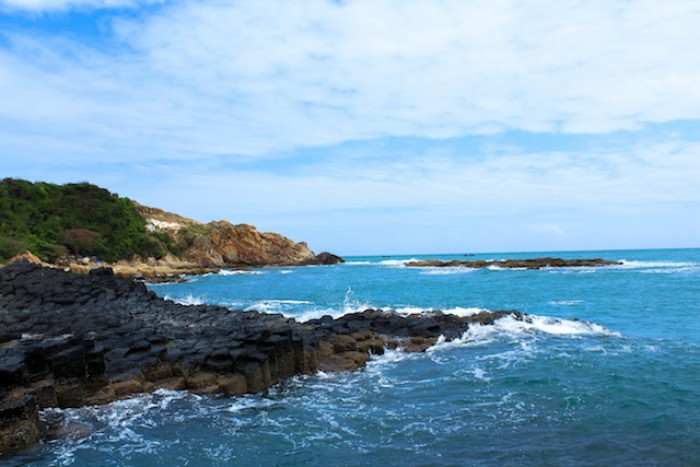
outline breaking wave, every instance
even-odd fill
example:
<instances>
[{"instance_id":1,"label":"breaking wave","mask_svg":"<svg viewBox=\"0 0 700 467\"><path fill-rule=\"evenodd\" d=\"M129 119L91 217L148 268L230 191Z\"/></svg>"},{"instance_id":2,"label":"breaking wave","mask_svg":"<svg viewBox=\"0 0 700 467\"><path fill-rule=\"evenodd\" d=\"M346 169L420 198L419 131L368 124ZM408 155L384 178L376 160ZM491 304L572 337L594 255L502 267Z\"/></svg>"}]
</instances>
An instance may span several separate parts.
<instances>
[{"instance_id":1,"label":"breaking wave","mask_svg":"<svg viewBox=\"0 0 700 467\"><path fill-rule=\"evenodd\" d=\"M222 276L245 275L262 275L267 273L263 271L253 270L232 270L222 269L218 274Z\"/></svg>"},{"instance_id":2,"label":"breaking wave","mask_svg":"<svg viewBox=\"0 0 700 467\"><path fill-rule=\"evenodd\" d=\"M622 337L621 334L594 323L575 319L566 319L536 315L525 315L519 320L513 314L497 320L491 325L472 324L460 338L448 341L441 337L435 345L428 349L428 352L464 346L481 345L501 339L508 339L513 340L525 337L536 339L540 337L579 337L588 336L611 337Z\"/></svg>"},{"instance_id":3,"label":"breaking wave","mask_svg":"<svg viewBox=\"0 0 700 467\"><path fill-rule=\"evenodd\" d=\"M169 300L179 304L188 306L195 305L201 305L205 304L202 298L198 296L193 296L192 294L188 294L181 298L175 298L165 294L164 299Z\"/></svg>"}]
</instances>

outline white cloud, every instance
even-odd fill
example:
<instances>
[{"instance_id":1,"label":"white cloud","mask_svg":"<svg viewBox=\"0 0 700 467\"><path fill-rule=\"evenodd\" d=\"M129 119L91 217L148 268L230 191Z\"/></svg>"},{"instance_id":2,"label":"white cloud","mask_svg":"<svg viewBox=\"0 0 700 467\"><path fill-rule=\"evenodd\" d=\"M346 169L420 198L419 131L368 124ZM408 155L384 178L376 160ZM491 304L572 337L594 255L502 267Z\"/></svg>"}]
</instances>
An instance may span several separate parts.
<instances>
[{"instance_id":1,"label":"white cloud","mask_svg":"<svg viewBox=\"0 0 700 467\"><path fill-rule=\"evenodd\" d=\"M9 35L11 46L0 53L0 117L22 132L42 129L53 152L78 133L88 153L101 158L142 157L147 153L170 157L228 154L258 155L300 147L330 145L345 141L396 136L439 138L515 129L533 132L600 133L643 127L647 123L700 118L700 62L694 46L700 42L700 8L696 2L643 0L635 2L583 1L562 2L385 0L334 2L324 0L268 1L252 2L182 2L150 13L138 20L118 20L115 24L116 37L103 48L58 37ZM39 154L48 148L18 146L16 150Z\"/></svg>"}]
</instances>

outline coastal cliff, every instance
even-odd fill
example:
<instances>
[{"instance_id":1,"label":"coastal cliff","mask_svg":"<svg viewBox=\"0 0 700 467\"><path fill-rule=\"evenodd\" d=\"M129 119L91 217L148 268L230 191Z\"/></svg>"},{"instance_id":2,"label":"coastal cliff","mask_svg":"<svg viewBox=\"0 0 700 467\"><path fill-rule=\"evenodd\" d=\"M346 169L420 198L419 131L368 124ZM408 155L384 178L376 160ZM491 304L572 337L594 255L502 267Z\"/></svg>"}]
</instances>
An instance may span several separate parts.
<instances>
[{"instance_id":1,"label":"coastal cliff","mask_svg":"<svg viewBox=\"0 0 700 467\"><path fill-rule=\"evenodd\" d=\"M335 319L329 316L302 323L280 315L230 309L209 305L186 306L159 298L140 282L115 277L109 269L96 269L84 276L27 262L18 262L0 269L0 454L36 443L45 435L47 427L39 416L40 409L101 404L160 388L184 389L203 394L223 394L227 396L260 392L289 376L325 371L350 371L364 366L372 355L396 348L409 352L422 352L443 336L447 341L459 337L474 323L488 325L505 316L528 319L515 311L485 312L466 317L444 314L438 311L417 315L404 316L388 311L370 309Z\"/></svg>"},{"instance_id":2,"label":"coastal cliff","mask_svg":"<svg viewBox=\"0 0 700 467\"><path fill-rule=\"evenodd\" d=\"M227 221L216 221L204 224L160 209L137 205L139 212L145 221L147 229L169 239L182 252L180 256L184 259L199 266L215 268L249 266L253 267L325 264L335 264L344 260L327 252L316 256L304 241L297 243L277 233L259 232L256 227L248 224L233 224Z\"/></svg>"},{"instance_id":3,"label":"coastal cliff","mask_svg":"<svg viewBox=\"0 0 700 467\"><path fill-rule=\"evenodd\" d=\"M279 234L260 232L252 225L231 223L223 220L206 224L155 208L145 206L88 183L60 185L3 178L0 185L0 260L4 260L29 251L45 262L83 273L101 265L113 267L118 275L154 278L165 278L184 273L199 273L225 267L250 267L336 264L343 261L341 257L325 252L317 255L303 242L295 242Z\"/></svg>"}]
</instances>

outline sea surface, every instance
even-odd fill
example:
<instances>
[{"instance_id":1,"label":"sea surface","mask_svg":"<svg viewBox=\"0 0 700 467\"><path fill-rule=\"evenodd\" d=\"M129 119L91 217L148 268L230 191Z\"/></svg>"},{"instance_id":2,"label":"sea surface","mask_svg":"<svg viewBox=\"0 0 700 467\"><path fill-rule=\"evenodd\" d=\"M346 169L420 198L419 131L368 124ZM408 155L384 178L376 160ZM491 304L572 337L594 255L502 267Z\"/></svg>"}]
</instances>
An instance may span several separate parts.
<instances>
[{"instance_id":1,"label":"sea surface","mask_svg":"<svg viewBox=\"0 0 700 467\"><path fill-rule=\"evenodd\" d=\"M234 271L194 278L188 283L151 286L159 295L183 303L212 303L235 309L253 309L307 320L327 314L337 316L371 307L391 308L406 314L435 308L462 315L482 310L514 309L532 315L527 323L504 317L494 326L472 327L457 341L441 342L422 355L393 352L372 358L366 369L352 373L296 377L272 388L268 394L233 398L195 396L182 392L164 391L99 407L63 410L64 415L94 429L89 437L49 442L5 462L35 465L325 465L659 465L700 465L700 249L482 254L467 258L462 255L415 255L411 257L351 257L345 265L314 267L290 267ZM623 261L623 266L532 270L405 268L407 259L487 259L528 258L547 255L567 258L598 257Z\"/></svg>"}]
</instances>

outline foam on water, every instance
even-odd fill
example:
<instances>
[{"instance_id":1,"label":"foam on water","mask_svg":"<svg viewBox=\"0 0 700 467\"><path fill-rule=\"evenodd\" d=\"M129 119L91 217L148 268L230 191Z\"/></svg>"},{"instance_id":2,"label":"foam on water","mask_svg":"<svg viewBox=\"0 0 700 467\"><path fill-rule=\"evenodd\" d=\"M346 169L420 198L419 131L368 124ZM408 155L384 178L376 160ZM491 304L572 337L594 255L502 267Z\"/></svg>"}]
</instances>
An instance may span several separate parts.
<instances>
[{"instance_id":1,"label":"foam on water","mask_svg":"<svg viewBox=\"0 0 700 467\"><path fill-rule=\"evenodd\" d=\"M164 299L166 300L170 300L176 303L189 306L192 305L202 305L205 303L201 297L195 296L188 294L182 298L175 298L165 294Z\"/></svg>"},{"instance_id":2,"label":"foam on water","mask_svg":"<svg viewBox=\"0 0 700 467\"><path fill-rule=\"evenodd\" d=\"M239 412L250 409L262 409L272 407L279 404L278 402L270 399L266 399L255 396L243 396L234 400L236 401L230 405L226 410L229 412L234 413Z\"/></svg>"},{"instance_id":3,"label":"foam on water","mask_svg":"<svg viewBox=\"0 0 700 467\"><path fill-rule=\"evenodd\" d=\"M264 271L252 270L233 270L221 269L218 274L222 276L248 275L262 275L268 273Z\"/></svg>"},{"instance_id":4,"label":"foam on water","mask_svg":"<svg viewBox=\"0 0 700 467\"><path fill-rule=\"evenodd\" d=\"M371 265L375 266L392 267L405 267L406 263L411 262L420 261L420 259L414 258L407 259L393 259L377 261L349 261L343 264L350 266L366 266Z\"/></svg>"},{"instance_id":5,"label":"foam on water","mask_svg":"<svg viewBox=\"0 0 700 467\"><path fill-rule=\"evenodd\" d=\"M392 310L401 315L405 316L418 314L435 311L440 311L444 313L454 315L460 317L466 317L485 312L492 312L490 310L474 307L463 308L465 307L456 307L444 309L435 309L416 307L404 306L406 307L393 308L382 308L386 311Z\"/></svg>"},{"instance_id":6,"label":"foam on water","mask_svg":"<svg viewBox=\"0 0 700 467\"><path fill-rule=\"evenodd\" d=\"M547 303L551 305L566 306L571 306L583 303L583 300L561 300L557 301L550 301Z\"/></svg>"},{"instance_id":7,"label":"foam on water","mask_svg":"<svg viewBox=\"0 0 700 467\"><path fill-rule=\"evenodd\" d=\"M628 269L657 268L697 268L700 264L693 262L663 261L638 261L621 259L622 265L618 265L613 267Z\"/></svg>"},{"instance_id":8,"label":"foam on water","mask_svg":"<svg viewBox=\"0 0 700 467\"><path fill-rule=\"evenodd\" d=\"M313 302L298 300L265 300L256 302L245 307L245 311L258 311L264 313L280 313L290 317L295 317L296 313L292 310L301 305L313 305Z\"/></svg>"},{"instance_id":9,"label":"foam on water","mask_svg":"<svg viewBox=\"0 0 700 467\"><path fill-rule=\"evenodd\" d=\"M620 333L615 332L597 324L590 322L535 315L526 315L521 319L517 319L515 315L510 315L499 319L490 325L472 324L460 338L448 341L441 337L435 345L427 350L431 352L464 346L480 345L502 339L517 340L523 338L534 338L551 336L564 337L598 336L613 337L622 337Z\"/></svg>"},{"instance_id":10,"label":"foam on water","mask_svg":"<svg viewBox=\"0 0 700 467\"><path fill-rule=\"evenodd\" d=\"M327 315L337 318L348 314L359 313L369 309L381 310L387 312L394 312L400 315L405 316L440 311L446 314L450 314L461 317L471 316L479 313L492 311L484 309L472 307L468 308L462 307L457 307L446 309L439 309L407 306L393 307L378 307L371 304L352 304L337 308L329 307L315 308L299 312L287 311L277 309L273 312L280 312L286 316L291 317L300 322L305 322L313 319L317 319ZM257 309L252 307L250 309ZM264 309L258 309L260 311Z\"/></svg>"},{"instance_id":11,"label":"foam on water","mask_svg":"<svg viewBox=\"0 0 700 467\"><path fill-rule=\"evenodd\" d=\"M457 267L430 267L426 268L420 268L421 270L420 275L459 275L463 274L472 273L479 270L477 268Z\"/></svg>"}]
</instances>

